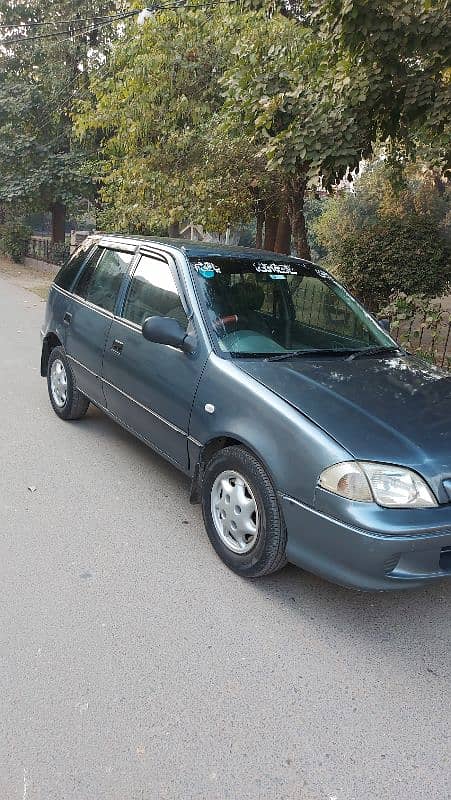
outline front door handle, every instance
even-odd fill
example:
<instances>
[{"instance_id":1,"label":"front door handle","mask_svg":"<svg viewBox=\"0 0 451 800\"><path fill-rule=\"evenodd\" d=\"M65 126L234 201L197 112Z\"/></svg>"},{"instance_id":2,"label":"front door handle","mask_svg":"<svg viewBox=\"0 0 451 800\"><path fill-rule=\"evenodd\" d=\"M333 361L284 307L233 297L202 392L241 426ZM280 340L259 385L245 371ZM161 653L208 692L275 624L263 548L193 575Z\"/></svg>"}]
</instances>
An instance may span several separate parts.
<instances>
[{"instance_id":1,"label":"front door handle","mask_svg":"<svg viewBox=\"0 0 451 800\"><path fill-rule=\"evenodd\" d=\"M69 312L65 312L63 319L64 324L69 325L72 319L72 314Z\"/></svg>"},{"instance_id":2,"label":"front door handle","mask_svg":"<svg viewBox=\"0 0 451 800\"><path fill-rule=\"evenodd\" d=\"M123 342L116 339L115 339L112 344L112 348L111 346L112 351L116 353L117 354L121 354L123 347Z\"/></svg>"}]
</instances>

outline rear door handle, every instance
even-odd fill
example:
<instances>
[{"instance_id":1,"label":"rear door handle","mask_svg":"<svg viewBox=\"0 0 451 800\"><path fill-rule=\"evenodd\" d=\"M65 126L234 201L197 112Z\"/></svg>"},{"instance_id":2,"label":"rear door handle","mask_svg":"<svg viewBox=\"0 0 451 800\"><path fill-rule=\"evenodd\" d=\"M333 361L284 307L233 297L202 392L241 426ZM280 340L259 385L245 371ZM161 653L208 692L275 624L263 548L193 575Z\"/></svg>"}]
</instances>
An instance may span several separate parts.
<instances>
[{"instance_id":1,"label":"rear door handle","mask_svg":"<svg viewBox=\"0 0 451 800\"><path fill-rule=\"evenodd\" d=\"M72 319L72 314L69 312L65 312L63 319L64 324L69 325Z\"/></svg>"},{"instance_id":2,"label":"rear door handle","mask_svg":"<svg viewBox=\"0 0 451 800\"><path fill-rule=\"evenodd\" d=\"M112 348L111 346L112 351L116 353L117 354L121 354L123 347L123 342L116 339L115 339L112 344Z\"/></svg>"}]
</instances>

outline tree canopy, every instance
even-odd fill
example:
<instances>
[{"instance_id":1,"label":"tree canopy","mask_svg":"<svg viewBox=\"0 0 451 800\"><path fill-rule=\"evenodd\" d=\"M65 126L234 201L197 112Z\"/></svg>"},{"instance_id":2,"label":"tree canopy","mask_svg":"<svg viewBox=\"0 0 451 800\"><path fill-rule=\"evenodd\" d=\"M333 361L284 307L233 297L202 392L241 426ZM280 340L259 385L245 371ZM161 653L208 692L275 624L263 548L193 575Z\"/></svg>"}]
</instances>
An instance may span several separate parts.
<instances>
[{"instance_id":1,"label":"tree canopy","mask_svg":"<svg viewBox=\"0 0 451 800\"><path fill-rule=\"evenodd\" d=\"M233 34L248 23L247 15L237 15L232 25L229 13L223 9L190 11L186 8L178 12L161 12L139 29L131 23L126 35L116 43L108 77L99 79L94 75L91 87L97 101L81 103L76 127L82 136L95 130L102 139L98 166L102 182L101 194L104 205L101 223L125 230L148 231L177 225L181 220L194 220L216 230L224 230L226 225L245 221L252 213L255 201L256 176L264 170L264 162L244 132L229 137L221 128L223 101L222 76L231 57ZM275 180L269 174L260 181L259 193L270 193Z\"/></svg>"},{"instance_id":2,"label":"tree canopy","mask_svg":"<svg viewBox=\"0 0 451 800\"><path fill-rule=\"evenodd\" d=\"M291 237L298 255L309 256L303 209L307 190L319 184L328 189L372 153L376 143L384 142L390 160L402 164L418 155L445 170L449 165L450 20L447 0L297 0L242 0L239 4L184 2L171 9L155 6L152 16L140 28L134 19L83 30L81 18L113 14L117 6L110 0L82 0L58 3L52 0L44 8L38 0L26 0L21 4L0 3L2 19L14 24L80 17L68 37L30 38L9 47L5 38L0 48L0 198L60 210L82 194L94 193L99 185L102 210L99 221L105 227L128 231L175 231L181 220L198 222L216 231L257 216L257 245L261 245L264 218L266 247L288 253ZM21 35L22 28L9 34L9 40Z\"/></svg>"},{"instance_id":3,"label":"tree canopy","mask_svg":"<svg viewBox=\"0 0 451 800\"><path fill-rule=\"evenodd\" d=\"M11 25L10 29L3 31L0 48L0 200L16 214L18 210L50 210L53 215L54 239L64 239L64 221L66 207L80 198L92 196L94 188L92 181L85 168L86 153L73 134L71 114L75 98L89 89L88 72L103 61L112 38L111 26L102 27L100 20L97 27L89 19L114 13L116 6L111 0L69 1L58 2L51 0L44 4L38 0L26 0L20 3L0 2L0 20L2 25ZM65 21L79 19L69 26Z\"/></svg>"},{"instance_id":4,"label":"tree canopy","mask_svg":"<svg viewBox=\"0 0 451 800\"><path fill-rule=\"evenodd\" d=\"M219 230L263 208L268 228L274 208L280 224L287 215L297 253L309 255L303 212L305 191L320 179L327 189L371 154L375 141L388 140L391 154L402 159L426 142L432 159L445 165L446 121L445 99L449 88L446 42L447 3L417 0L408 5L400 0L325 0L278 6L282 13L269 11L265 4L221 5L192 9L186 3L178 10L157 12L139 31L132 22L121 39L116 42L107 79L93 81L94 104L83 104L77 125L82 134L95 129L102 137L98 167L105 207L102 220L121 229L146 230L191 218Z\"/></svg>"},{"instance_id":5,"label":"tree canopy","mask_svg":"<svg viewBox=\"0 0 451 800\"><path fill-rule=\"evenodd\" d=\"M332 46L344 48L362 65L368 76L367 101L381 139L390 141L395 156L425 156L430 163L439 164L443 170L450 170L450 143L451 63L451 12L449 0L352 0L318 0L314 14L322 33Z\"/></svg>"}]
</instances>

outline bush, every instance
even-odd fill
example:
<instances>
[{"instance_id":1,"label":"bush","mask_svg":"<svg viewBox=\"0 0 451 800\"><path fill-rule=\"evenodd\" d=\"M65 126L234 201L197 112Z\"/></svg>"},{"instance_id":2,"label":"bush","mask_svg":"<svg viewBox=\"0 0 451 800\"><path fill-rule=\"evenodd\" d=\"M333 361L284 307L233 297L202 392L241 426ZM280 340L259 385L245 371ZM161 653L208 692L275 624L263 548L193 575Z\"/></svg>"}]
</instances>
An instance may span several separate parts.
<instances>
[{"instance_id":1,"label":"bush","mask_svg":"<svg viewBox=\"0 0 451 800\"><path fill-rule=\"evenodd\" d=\"M345 282L356 295L372 310L377 311L386 303L393 292L434 296L440 294L449 280L451 273L449 259L450 226L447 217L450 195L447 184L427 172L406 173L398 188L393 185L389 167L381 160L369 166L356 181L354 193L340 193L325 201L322 213L312 225L319 244L326 249L324 265Z\"/></svg>"},{"instance_id":2,"label":"bush","mask_svg":"<svg viewBox=\"0 0 451 800\"><path fill-rule=\"evenodd\" d=\"M316 263L327 256L327 252L326 248L318 239L315 223L320 219L326 207L327 201L313 197L306 200L304 206L304 215L307 227L308 239L312 261Z\"/></svg>"},{"instance_id":3,"label":"bush","mask_svg":"<svg viewBox=\"0 0 451 800\"><path fill-rule=\"evenodd\" d=\"M341 240L339 248L337 269L339 276L361 300L369 308L376 311L388 301L393 292L404 292L408 294L421 294L431 297L438 295L442 292L451 276L447 253L436 224L432 221L421 217L412 216L408 218L387 218L374 225L364 226Z\"/></svg>"},{"instance_id":4,"label":"bush","mask_svg":"<svg viewBox=\"0 0 451 800\"><path fill-rule=\"evenodd\" d=\"M21 263L26 255L28 251L29 244L32 233L31 229L22 223L12 222L8 222L3 226L1 231L0 246L1 252L11 257L15 263Z\"/></svg>"},{"instance_id":5,"label":"bush","mask_svg":"<svg viewBox=\"0 0 451 800\"><path fill-rule=\"evenodd\" d=\"M70 246L62 242L54 242L49 245L48 252L48 259L50 263L60 266L64 264L69 257L70 253Z\"/></svg>"}]
</instances>

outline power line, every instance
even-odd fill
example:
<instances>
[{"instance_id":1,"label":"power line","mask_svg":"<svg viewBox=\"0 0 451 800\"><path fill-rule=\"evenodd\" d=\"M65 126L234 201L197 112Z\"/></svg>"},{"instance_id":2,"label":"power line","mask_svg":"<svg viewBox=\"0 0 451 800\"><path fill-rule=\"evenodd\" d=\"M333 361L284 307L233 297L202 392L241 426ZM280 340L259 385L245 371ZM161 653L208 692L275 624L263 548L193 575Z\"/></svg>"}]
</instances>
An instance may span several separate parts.
<instances>
[{"instance_id":1,"label":"power line","mask_svg":"<svg viewBox=\"0 0 451 800\"><path fill-rule=\"evenodd\" d=\"M39 34L35 36L24 36L8 39L0 39L0 45L7 47L11 44L20 43L25 43L31 41L53 38L67 37L59 40L61 41L65 41L94 32L117 21L120 21L131 17L137 15L137 11L128 12L107 21L83 30L71 32L70 30L58 31L50 32L52 33Z\"/></svg>"},{"instance_id":2,"label":"power line","mask_svg":"<svg viewBox=\"0 0 451 800\"><path fill-rule=\"evenodd\" d=\"M65 37L59 41L67 41L79 36L95 32L99 29L107 25L139 15L141 10L133 10L113 17L103 18L105 21L95 24L90 28L80 31L72 31L69 29L50 32L33 36L17 36L14 38L9 38L0 39L0 46L7 47L12 44L21 43L43 39ZM213 8L221 4L230 5L240 0L212 0L209 2L198 3L191 5L182 1L169 4L155 4L150 6L149 10L153 11L182 10L188 11L203 8ZM73 25L74 21L72 20L65 24ZM14 28L14 26L0 26L5 27ZM94 20L102 18L91 18ZM26 23L23 27L27 27Z\"/></svg>"},{"instance_id":3,"label":"power line","mask_svg":"<svg viewBox=\"0 0 451 800\"><path fill-rule=\"evenodd\" d=\"M35 27L49 26L64 25L69 27L76 24L90 22L94 23L97 22L110 21L112 22L123 17L124 13L136 14L140 11L122 12L120 14L105 16L97 15L93 17L79 17L67 20L39 21L41 22L20 22L9 24L4 24L0 25L0 29L12 29L16 30L22 27L26 28Z\"/></svg>"},{"instance_id":4,"label":"power line","mask_svg":"<svg viewBox=\"0 0 451 800\"><path fill-rule=\"evenodd\" d=\"M52 106L49 110L49 114L61 113L69 102L74 99L69 96L65 97L62 103L53 106L53 102L58 99L68 91L85 73L80 70L76 75L63 85L59 90L52 98ZM153 10L178 10L182 9L187 10L214 7L220 4L231 4L240 0L210 0L210 2L200 3L193 5L189 5L178 3L169 3L166 5L153 6ZM33 134L36 139L47 127L46 115L39 115L35 121L39 124L34 129ZM95 70L87 72L90 79L93 75L98 75L103 73L111 68L111 62L108 59ZM79 93L76 99L85 100L92 98L92 94L89 87L85 87L85 92ZM51 146L65 136L70 135L71 131L62 131L57 137L47 144ZM130 12L118 17L120 19L127 18L140 12ZM110 20L92 29L95 30L105 25L110 24ZM73 35L82 35L90 31L83 31ZM26 41L25 37L20 41Z\"/></svg>"}]
</instances>

